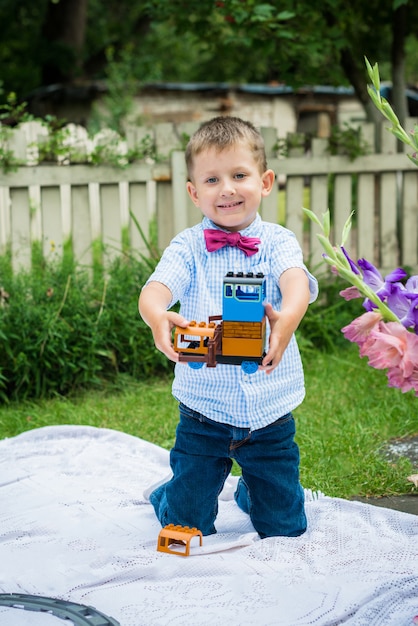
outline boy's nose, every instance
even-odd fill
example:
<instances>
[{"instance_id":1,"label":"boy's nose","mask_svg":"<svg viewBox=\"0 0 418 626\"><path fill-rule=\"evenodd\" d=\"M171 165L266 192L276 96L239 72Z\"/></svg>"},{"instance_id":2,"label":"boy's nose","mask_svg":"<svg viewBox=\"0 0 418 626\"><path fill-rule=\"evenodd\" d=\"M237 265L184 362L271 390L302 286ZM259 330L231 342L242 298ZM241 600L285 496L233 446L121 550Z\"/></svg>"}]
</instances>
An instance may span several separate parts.
<instances>
[{"instance_id":1,"label":"boy's nose","mask_svg":"<svg viewBox=\"0 0 418 626\"><path fill-rule=\"evenodd\" d=\"M224 196L230 196L235 194L235 187L232 182L233 181L224 181L221 191L221 195Z\"/></svg>"}]
</instances>

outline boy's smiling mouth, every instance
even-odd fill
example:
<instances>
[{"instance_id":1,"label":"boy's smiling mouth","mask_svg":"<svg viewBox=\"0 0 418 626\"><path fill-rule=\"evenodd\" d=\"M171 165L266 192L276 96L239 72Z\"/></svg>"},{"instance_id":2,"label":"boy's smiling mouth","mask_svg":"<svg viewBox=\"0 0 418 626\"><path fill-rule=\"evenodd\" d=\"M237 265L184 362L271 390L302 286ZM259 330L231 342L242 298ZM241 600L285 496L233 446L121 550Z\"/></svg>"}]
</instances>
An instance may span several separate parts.
<instances>
[{"instance_id":1,"label":"boy's smiling mouth","mask_svg":"<svg viewBox=\"0 0 418 626\"><path fill-rule=\"evenodd\" d=\"M242 205L242 201L234 201L236 202L232 202L221 204L219 204L218 207L220 209L232 209L238 206L240 206Z\"/></svg>"}]
</instances>

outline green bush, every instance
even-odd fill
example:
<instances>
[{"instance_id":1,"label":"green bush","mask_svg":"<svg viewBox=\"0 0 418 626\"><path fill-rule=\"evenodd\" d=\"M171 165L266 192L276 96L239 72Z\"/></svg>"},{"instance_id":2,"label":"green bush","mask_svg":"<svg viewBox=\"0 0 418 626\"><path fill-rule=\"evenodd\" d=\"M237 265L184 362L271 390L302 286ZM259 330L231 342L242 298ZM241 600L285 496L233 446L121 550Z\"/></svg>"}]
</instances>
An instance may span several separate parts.
<instances>
[{"instance_id":1,"label":"green bush","mask_svg":"<svg viewBox=\"0 0 418 626\"><path fill-rule=\"evenodd\" d=\"M105 381L115 381L120 373L126 373L139 380L169 371L171 364L155 349L150 331L138 315L137 302L140 289L150 272L149 265L121 255L106 272L92 272L78 267L69 259L46 264L34 263L32 271L13 273L7 256L0 259L0 396L1 400L48 397L55 394L64 395L82 387L100 386Z\"/></svg>"}]
</instances>

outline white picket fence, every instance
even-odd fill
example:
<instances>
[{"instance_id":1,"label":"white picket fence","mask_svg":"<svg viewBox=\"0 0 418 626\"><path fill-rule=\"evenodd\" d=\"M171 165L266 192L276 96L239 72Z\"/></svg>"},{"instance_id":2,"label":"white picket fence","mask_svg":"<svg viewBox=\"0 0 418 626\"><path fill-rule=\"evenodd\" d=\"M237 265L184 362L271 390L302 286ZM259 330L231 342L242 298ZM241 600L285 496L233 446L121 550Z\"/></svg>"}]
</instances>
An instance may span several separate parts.
<instances>
[{"instance_id":1,"label":"white picket fence","mask_svg":"<svg viewBox=\"0 0 418 626\"><path fill-rule=\"evenodd\" d=\"M66 242L70 242L74 253L80 264L91 265L93 256L93 242L100 240L105 246L107 261L120 253L127 237L133 249L147 255L147 250L133 219L132 214L148 237L152 220L157 222L158 247L163 249L177 232L198 222L201 216L186 194L186 171L183 152L179 149L183 132L190 136L197 124L161 124L150 130L137 129L118 148L123 155L128 146L144 136L144 132L153 133L158 153L167 155L167 161L130 164L124 168L72 163L70 145L68 155L62 155L60 164L38 164L36 143L39 139L40 126L19 128L8 141L18 158L32 163L7 173L0 171L0 254L11 248L14 267L29 267L33 242L41 242L45 258L60 254ZM395 138L383 127L381 131L381 154L372 153L350 161L346 156L330 156L327 150L327 140L313 139L311 153L281 158L276 157L277 133L275 129L261 129L265 138L270 167L275 171L280 182L277 191L264 200L260 211L263 218L269 221L282 223L294 231L304 250L306 260L313 269L320 262L322 251L316 237L318 227L307 222L302 210L304 204L320 216L332 202L335 240L339 240L343 225L352 208L353 193L356 197L356 221L347 246L355 257L365 257L386 272L401 264L418 272L418 171L406 155L397 153ZM74 129L73 146L77 141L77 153L83 152L88 158L89 146L83 130ZM362 135L374 146L374 127L365 124ZM408 126L413 127L417 120L408 120Z\"/></svg>"}]
</instances>

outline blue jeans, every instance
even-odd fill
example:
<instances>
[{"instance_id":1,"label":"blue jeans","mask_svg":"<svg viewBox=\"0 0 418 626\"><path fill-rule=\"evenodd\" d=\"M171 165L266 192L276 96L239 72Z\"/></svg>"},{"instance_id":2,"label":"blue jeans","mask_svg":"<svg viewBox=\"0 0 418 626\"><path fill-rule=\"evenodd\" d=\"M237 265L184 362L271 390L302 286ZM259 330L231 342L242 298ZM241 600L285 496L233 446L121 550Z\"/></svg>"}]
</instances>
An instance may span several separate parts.
<instances>
[{"instance_id":1,"label":"blue jeans","mask_svg":"<svg viewBox=\"0 0 418 626\"><path fill-rule=\"evenodd\" d=\"M270 536L298 536L305 532L307 523L304 508L304 493L299 481L299 449L294 440L295 424L291 412L264 428L253 431L213 421L203 415L180 404L180 421L177 427L175 444L170 454L170 462L174 478L152 491L150 501L162 526L172 523L197 528L205 535L216 533L215 522L218 511L218 497L230 472L233 457L243 470L234 497L239 507L250 516L253 526L262 538Z\"/></svg>"}]
</instances>

